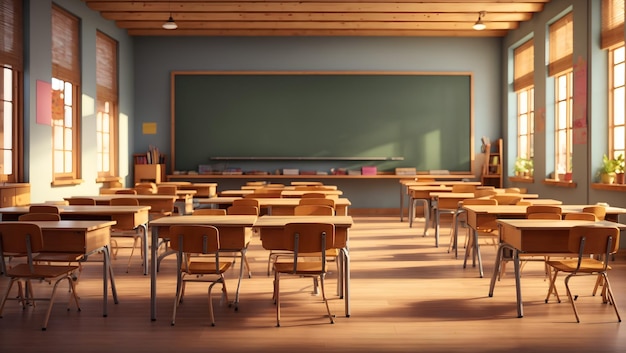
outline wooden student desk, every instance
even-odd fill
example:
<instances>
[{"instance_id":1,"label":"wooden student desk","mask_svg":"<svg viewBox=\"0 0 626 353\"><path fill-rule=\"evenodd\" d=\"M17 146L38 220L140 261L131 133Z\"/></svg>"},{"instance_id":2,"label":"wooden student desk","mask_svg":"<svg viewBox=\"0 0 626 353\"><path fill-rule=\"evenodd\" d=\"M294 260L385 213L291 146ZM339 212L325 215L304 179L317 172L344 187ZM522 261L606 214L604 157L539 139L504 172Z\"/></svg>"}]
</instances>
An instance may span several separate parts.
<instances>
[{"instance_id":1,"label":"wooden student desk","mask_svg":"<svg viewBox=\"0 0 626 353\"><path fill-rule=\"evenodd\" d=\"M116 228L126 230L135 230L141 227L143 253L148 254L147 230L150 206L122 206L98 205L94 206L76 205L57 205L62 219L67 220L110 220L116 222ZM29 206L22 206L18 207L12 207L0 208L0 212L3 221L8 220L17 221L19 216L29 212ZM144 274L147 274L148 268L148 261L146 256L144 256L143 262Z\"/></svg>"},{"instance_id":2,"label":"wooden student desk","mask_svg":"<svg viewBox=\"0 0 626 353\"><path fill-rule=\"evenodd\" d=\"M293 214L293 208L299 205L300 199L298 198L254 198L259 201L259 206L268 208L270 214L274 214L278 212L271 212L275 209L280 209L279 213ZM214 198L205 198L195 200L201 205L208 205L212 206L217 205L231 205L234 200L241 199L240 197L216 197ZM346 198L339 198L335 199L335 211L337 215L348 215L348 208L352 203Z\"/></svg>"},{"instance_id":3,"label":"wooden student desk","mask_svg":"<svg viewBox=\"0 0 626 353\"><path fill-rule=\"evenodd\" d=\"M309 222L330 223L335 225L335 246L340 249L340 268L338 282L338 290L340 297L344 298L345 306L345 313L346 317L350 317L350 265L349 248L348 244L349 240L349 229L352 225L353 221L351 216L261 216L255 223L253 227L259 231L263 248L267 250L280 250L281 241L279 240L283 235L284 228L286 224L296 222Z\"/></svg>"},{"instance_id":4,"label":"wooden student desk","mask_svg":"<svg viewBox=\"0 0 626 353\"><path fill-rule=\"evenodd\" d=\"M148 195L140 194L136 195L128 194L106 194L108 195L86 196L73 196L76 197L83 197L95 199L97 205L109 205L111 198L126 198L137 199L140 205L146 206L150 206L152 212L157 212L166 208L169 206L169 202L178 200L178 196L174 195L146 194ZM193 208L192 198L185 198L185 209L189 206ZM72 197L69 197L64 200L68 200Z\"/></svg>"},{"instance_id":5,"label":"wooden student desk","mask_svg":"<svg viewBox=\"0 0 626 353\"><path fill-rule=\"evenodd\" d=\"M468 205L461 207L467 212L467 225L471 228L471 233L474 238L474 249L477 256L480 277L483 277L483 271L479 248L477 240L478 235L476 231L477 227L482 227L486 228L493 227L497 227L497 220L501 218L518 219L525 218L527 206L521 205ZM605 219L608 221L617 222L619 214L626 214L626 208L612 207L606 207L606 215ZM563 214L581 212L583 208L591 205L560 205Z\"/></svg>"},{"instance_id":6,"label":"wooden student desk","mask_svg":"<svg viewBox=\"0 0 626 353\"><path fill-rule=\"evenodd\" d=\"M169 181L167 182L158 183L157 186L166 185L172 185L176 186L178 190L190 190L195 191L194 197L212 197L216 196L217 183L199 183L183 182Z\"/></svg>"},{"instance_id":7,"label":"wooden student desk","mask_svg":"<svg viewBox=\"0 0 626 353\"><path fill-rule=\"evenodd\" d=\"M523 317L523 305L521 293L520 263L519 256L520 253L531 254L535 253L540 254L558 254L569 253L568 246L568 242L569 232L572 227L580 225L596 224L606 226L617 226L622 230L626 229L626 225L609 221L599 221L595 222L572 220L562 220L558 221L552 220L518 219L502 219L497 221L500 226L500 234L501 242L497 252L493 275L491 279L489 291L489 297L492 297L497 279L504 256L504 250L507 249L511 251L514 264L516 291L517 309L518 317Z\"/></svg>"},{"instance_id":8,"label":"wooden student desk","mask_svg":"<svg viewBox=\"0 0 626 353\"><path fill-rule=\"evenodd\" d=\"M240 264L240 270L234 304L237 311L238 307L240 282L243 276L243 257L247 249L247 245L250 239L246 229L253 226L258 216L240 215L222 215L220 216L172 216L159 218L150 222L152 228L150 257L151 277L151 320L156 320L156 298L157 282L156 278L157 270L157 254L159 238L167 238L169 235L169 227L173 225L210 225L214 226L219 230L220 250L226 252L239 252L243 255Z\"/></svg>"},{"instance_id":9,"label":"wooden student desk","mask_svg":"<svg viewBox=\"0 0 626 353\"><path fill-rule=\"evenodd\" d=\"M413 178L401 179L399 180L400 188L400 220L402 223L403 219L404 202L405 196L410 196L407 198L409 203L408 208L410 213L410 208L411 204L409 187L416 186L451 186L456 184L481 185L481 182L475 182L456 180L451 180L447 181L441 180L426 180L420 181L418 177L411 177ZM428 178L428 176L425 176L421 178Z\"/></svg>"},{"instance_id":10,"label":"wooden student desk","mask_svg":"<svg viewBox=\"0 0 626 353\"><path fill-rule=\"evenodd\" d=\"M411 228L413 224L415 212L414 203L418 202L422 203L425 222L424 223L424 230L423 234L425 237L428 233L428 229L430 224L431 202L431 192L452 192L452 186L438 185L425 185L409 186L408 188L409 202L408 209L409 227Z\"/></svg>"},{"instance_id":11,"label":"wooden student desk","mask_svg":"<svg viewBox=\"0 0 626 353\"><path fill-rule=\"evenodd\" d=\"M30 221L27 223L33 223L38 225L42 230L44 249L41 253L75 253L78 255L83 255L85 259L89 256L99 252L103 252L103 315L105 318L108 314L108 284L110 275L111 289L114 303L118 305L118 300L110 258L110 230L111 226L116 225L116 221L90 220L63 220L59 221Z\"/></svg>"}]
</instances>

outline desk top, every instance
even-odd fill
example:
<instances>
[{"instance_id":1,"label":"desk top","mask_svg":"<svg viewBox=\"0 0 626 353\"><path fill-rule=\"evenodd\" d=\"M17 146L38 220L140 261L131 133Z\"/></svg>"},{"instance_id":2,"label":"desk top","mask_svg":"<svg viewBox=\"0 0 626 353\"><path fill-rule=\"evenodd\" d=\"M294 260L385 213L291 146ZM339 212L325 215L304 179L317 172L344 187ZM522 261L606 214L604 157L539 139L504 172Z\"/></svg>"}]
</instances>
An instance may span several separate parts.
<instances>
[{"instance_id":1,"label":"desk top","mask_svg":"<svg viewBox=\"0 0 626 353\"><path fill-rule=\"evenodd\" d=\"M353 224L353 220L351 216L273 216L265 215L258 218L253 227L284 227L288 223L308 223L313 222L326 223L330 223L340 227L351 227Z\"/></svg>"},{"instance_id":2,"label":"desk top","mask_svg":"<svg viewBox=\"0 0 626 353\"><path fill-rule=\"evenodd\" d=\"M63 199L68 200L73 197L82 198L91 198L97 201L95 202L102 201L108 201L113 198L130 198L140 200L175 200L179 197L176 195L148 194L139 194L135 195L131 194L104 194L106 195L84 196L78 196L66 197Z\"/></svg>"},{"instance_id":3,"label":"desk top","mask_svg":"<svg viewBox=\"0 0 626 353\"><path fill-rule=\"evenodd\" d=\"M150 211L150 206L119 206L97 205L93 206L87 205L57 205L60 213L71 214L97 214L106 215L123 214L145 212ZM0 208L0 214L24 214L29 212L29 206L14 206L12 207L8 207Z\"/></svg>"},{"instance_id":4,"label":"desk top","mask_svg":"<svg viewBox=\"0 0 626 353\"><path fill-rule=\"evenodd\" d=\"M254 198L259 201L260 206L295 206L299 205L300 199L298 198ZM195 200L200 204L232 204L233 200L241 199L241 197L216 197L212 198L201 198ZM334 200L336 206L350 206L351 202L346 198L338 198Z\"/></svg>"},{"instance_id":5,"label":"desk top","mask_svg":"<svg viewBox=\"0 0 626 353\"><path fill-rule=\"evenodd\" d=\"M462 199L473 198L475 197L474 193L463 193L441 192L430 192L430 196L434 198L457 198ZM540 196L537 194L533 194L511 193L504 194L498 194L500 195L515 196L520 197L524 200L529 199L536 199Z\"/></svg>"},{"instance_id":6,"label":"desk top","mask_svg":"<svg viewBox=\"0 0 626 353\"><path fill-rule=\"evenodd\" d=\"M462 207L469 211L482 214L511 215L524 215L526 212L527 205L466 205ZM562 213L567 213L582 212L582 209L592 205L560 205ZM626 214L626 208L612 207L606 207L606 213L615 215L622 214Z\"/></svg>"},{"instance_id":7,"label":"desk top","mask_svg":"<svg viewBox=\"0 0 626 353\"><path fill-rule=\"evenodd\" d=\"M151 221L149 225L154 226L191 225L204 225L225 226L248 227L252 227L255 223L258 217L253 215L220 215L216 216L208 215L188 215L186 216L176 216L162 217Z\"/></svg>"},{"instance_id":8,"label":"desk top","mask_svg":"<svg viewBox=\"0 0 626 353\"><path fill-rule=\"evenodd\" d=\"M565 230L573 227L582 225L589 226L610 226L617 227L621 230L626 230L626 224L624 224L608 221L595 221L573 220L558 220L532 219L498 219L497 223L510 226L522 230Z\"/></svg>"},{"instance_id":9,"label":"desk top","mask_svg":"<svg viewBox=\"0 0 626 353\"><path fill-rule=\"evenodd\" d=\"M478 181L457 181L451 180L447 181L443 180L435 181L422 181L411 179L402 179L398 181L404 185L408 187L413 186L438 186L442 185L449 186L458 184L469 185L474 185L478 186L482 183Z\"/></svg>"},{"instance_id":10,"label":"desk top","mask_svg":"<svg viewBox=\"0 0 626 353\"><path fill-rule=\"evenodd\" d=\"M26 222L36 224L43 230L57 230L80 231L91 231L108 227L110 227L116 224L116 221L94 220L62 220L58 221L30 221ZM26 223L24 222L16 221L14 222L2 222L5 223Z\"/></svg>"}]
</instances>

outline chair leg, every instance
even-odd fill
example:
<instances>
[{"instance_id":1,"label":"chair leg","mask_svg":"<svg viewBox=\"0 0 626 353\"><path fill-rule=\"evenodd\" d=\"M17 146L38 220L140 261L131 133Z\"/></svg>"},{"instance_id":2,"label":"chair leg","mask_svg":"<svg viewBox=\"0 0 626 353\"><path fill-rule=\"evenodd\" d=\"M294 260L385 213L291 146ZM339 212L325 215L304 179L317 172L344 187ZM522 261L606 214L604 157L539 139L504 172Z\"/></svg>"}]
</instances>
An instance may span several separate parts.
<instances>
[{"instance_id":1,"label":"chair leg","mask_svg":"<svg viewBox=\"0 0 626 353\"><path fill-rule=\"evenodd\" d=\"M334 319L332 314L331 314L328 302L328 300L325 293L324 278L325 277L323 273L322 275L319 276L320 280L320 284L322 295L323 300L325 304L328 316L331 324L334 324Z\"/></svg>"},{"instance_id":2,"label":"chair leg","mask_svg":"<svg viewBox=\"0 0 626 353\"><path fill-rule=\"evenodd\" d=\"M548 303L549 299L553 292L556 297L558 303L562 302L561 301L556 287L556 281L558 274L558 270L554 269L554 272L552 276L547 276L550 278L550 282L548 292L544 303Z\"/></svg>"},{"instance_id":3,"label":"chair leg","mask_svg":"<svg viewBox=\"0 0 626 353\"><path fill-rule=\"evenodd\" d=\"M576 320L578 323L580 322L579 317L575 303L569 287L569 281L573 274L569 274L565 279L565 283L567 295L573 309L576 319Z\"/></svg>"},{"instance_id":4,"label":"chair leg","mask_svg":"<svg viewBox=\"0 0 626 353\"><path fill-rule=\"evenodd\" d=\"M0 304L0 317L2 317L2 312L9 295L10 295L10 291L16 281L17 280L12 278L10 281L7 289L4 296L3 295L2 301ZM22 300L21 300L24 306L24 299L23 294L20 294Z\"/></svg>"},{"instance_id":5,"label":"chair leg","mask_svg":"<svg viewBox=\"0 0 626 353\"><path fill-rule=\"evenodd\" d=\"M274 271L274 298L276 305L276 327L280 327L280 299L279 280L280 274L276 271Z\"/></svg>"},{"instance_id":6,"label":"chair leg","mask_svg":"<svg viewBox=\"0 0 626 353\"><path fill-rule=\"evenodd\" d=\"M604 287L606 290L608 298L610 304L613 305L616 315L618 319L618 322L621 322L621 319L617 305L614 299L613 292L611 288L610 283L606 274L607 273L602 273L601 276L603 277L604 281Z\"/></svg>"},{"instance_id":7,"label":"chair leg","mask_svg":"<svg viewBox=\"0 0 626 353\"><path fill-rule=\"evenodd\" d=\"M43 322L42 331L46 330L49 319L54 301L57 287L60 282L65 279L69 282L72 289L71 293L77 306L78 311L81 311L76 294L75 287L72 279L70 275L61 278L56 281L53 287L51 296L50 296L48 308ZM68 304L68 310L71 303L71 300Z\"/></svg>"}]
</instances>

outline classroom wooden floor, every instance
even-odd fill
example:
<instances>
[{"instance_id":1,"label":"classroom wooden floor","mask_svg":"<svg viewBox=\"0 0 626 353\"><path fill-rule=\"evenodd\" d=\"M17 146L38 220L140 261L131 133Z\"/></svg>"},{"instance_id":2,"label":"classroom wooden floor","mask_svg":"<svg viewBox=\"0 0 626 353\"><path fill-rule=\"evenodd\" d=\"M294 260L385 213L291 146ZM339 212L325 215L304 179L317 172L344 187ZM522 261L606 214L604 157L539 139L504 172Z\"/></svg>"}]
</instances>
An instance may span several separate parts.
<instances>
[{"instance_id":1,"label":"classroom wooden floor","mask_svg":"<svg viewBox=\"0 0 626 353\"><path fill-rule=\"evenodd\" d=\"M528 263L523 272L524 318L516 318L514 281L511 271L497 284L494 297L488 297L489 278L492 272L495 250L491 245L481 247L485 262L485 278L479 278L476 268L462 269L462 259L453 259L447 251L448 228L443 228L442 246L435 249L433 236L419 236L420 223L411 229L397 217L355 217L350 242L352 261L352 317L346 318L343 311L343 301L334 296L335 274L329 275L327 291L332 294L331 309L337 316L335 325L329 324L320 296L312 296L312 280L305 278L284 280L281 328L275 327L275 307L271 299L272 281L266 274L267 252L261 248L258 239L253 240L248 254L254 276L243 279L239 312L216 301L216 327L210 327L205 284L189 284L184 302L179 309L175 327L170 325L175 284L173 257L166 258L158 275L158 320L150 321L149 276L142 275L139 257L135 257L129 274L124 270L129 250L121 250L114 264L120 304L114 305L110 299L108 318L102 317L101 264L94 261L87 262L78 283L82 312L66 311L67 295L63 291L54 306L47 332L39 330L47 303L22 310L15 301L8 302L0 322L0 352L197 352L204 351L227 352L519 352L623 352L626 345L626 323L618 323L612 307L591 296L594 278L576 278L571 283L579 297L577 301L582 323L576 323L561 279L558 286L564 299L563 303L544 303L548 283L544 279L542 263ZM610 275L619 306L626 319L626 252L617 256ZM235 290L236 275L231 271L227 284L232 298ZM2 277L0 288L3 294L8 282Z\"/></svg>"}]
</instances>

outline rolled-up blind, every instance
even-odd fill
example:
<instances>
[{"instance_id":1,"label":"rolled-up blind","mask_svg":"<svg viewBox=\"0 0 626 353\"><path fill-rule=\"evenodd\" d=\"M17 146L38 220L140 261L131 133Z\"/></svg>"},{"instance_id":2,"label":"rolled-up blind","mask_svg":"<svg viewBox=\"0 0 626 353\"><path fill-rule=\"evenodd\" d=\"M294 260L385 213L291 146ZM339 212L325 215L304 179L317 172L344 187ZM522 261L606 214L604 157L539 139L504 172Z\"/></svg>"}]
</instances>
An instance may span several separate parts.
<instances>
[{"instance_id":1,"label":"rolled-up blind","mask_svg":"<svg viewBox=\"0 0 626 353\"><path fill-rule=\"evenodd\" d=\"M517 91L532 86L534 83L533 79L534 71L534 42L532 38L518 47L514 51L514 90Z\"/></svg>"},{"instance_id":2,"label":"rolled-up blind","mask_svg":"<svg viewBox=\"0 0 626 353\"><path fill-rule=\"evenodd\" d=\"M0 34L0 64L9 66L17 70L22 71L23 67L23 0L0 0Z\"/></svg>"},{"instance_id":3,"label":"rolled-up blind","mask_svg":"<svg viewBox=\"0 0 626 353\"><path fill-rule=\"evenodd\" d=\"M571 12L566 15L549 26L549 64L548 68L549 76L554 76L573 67L573 16Z\"/></svg>"},{"instance_id":4,"label":"rolled-up blind","mask_svg":"<svg viewBox=\"0 0 626 353\"><path fill-rule=\"evenodd\" d=\"M602 7L602 21L601 44L602 48L605 49L618 45L624 45L624 0L603 0Z\"/></svg>"}]
</instances>

